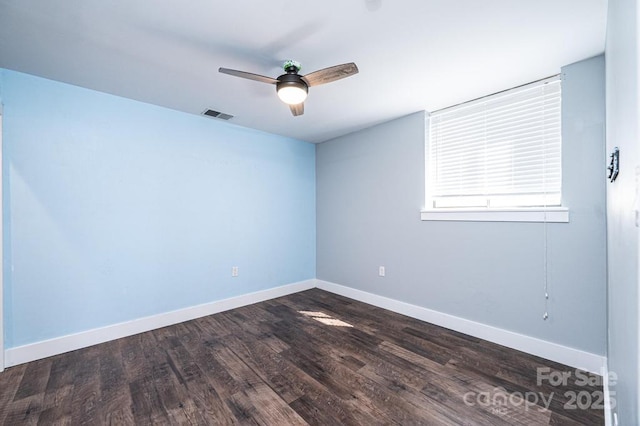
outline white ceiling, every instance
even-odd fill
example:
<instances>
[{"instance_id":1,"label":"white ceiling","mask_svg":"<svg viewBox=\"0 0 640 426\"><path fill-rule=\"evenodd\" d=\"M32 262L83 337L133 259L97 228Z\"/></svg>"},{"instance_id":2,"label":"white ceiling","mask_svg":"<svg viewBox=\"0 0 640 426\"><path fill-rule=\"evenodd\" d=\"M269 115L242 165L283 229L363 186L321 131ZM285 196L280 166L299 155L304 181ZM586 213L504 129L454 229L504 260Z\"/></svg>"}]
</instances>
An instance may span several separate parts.
<instances>
[{"instance_id":1,"label":"white ceiling","mask_svg":"<svg viewBox=\"0 0 640 426\"><path fill-rule=\"evenodd\" d=\"M334 0L312 1L288 0L191 0L185 1L145 0L0 0L0 67L20 71L198 115L208 108L234 115L235 124L312 142L319 142L423 109L431 111L558 73L560 67L604 52L607 0ZM281 63L291 58L303 63L302 74L345 62L356 62L361 72L353 77L310 89L303 116L293 118L287 106L278 100L274 86L220 74L218 67L227 67L275 77L281 74Z\"/></svg>"}]
</instances>

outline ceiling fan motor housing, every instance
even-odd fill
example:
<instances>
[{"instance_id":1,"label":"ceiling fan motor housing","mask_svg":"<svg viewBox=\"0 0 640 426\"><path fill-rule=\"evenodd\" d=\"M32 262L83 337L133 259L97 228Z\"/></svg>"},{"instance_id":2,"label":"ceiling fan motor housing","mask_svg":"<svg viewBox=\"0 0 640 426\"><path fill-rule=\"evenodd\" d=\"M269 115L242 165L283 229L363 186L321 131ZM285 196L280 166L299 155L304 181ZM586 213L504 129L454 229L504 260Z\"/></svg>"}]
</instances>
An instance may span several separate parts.
<instances>
[{"instance_id":1,"label":"ceiling fan motor housing","mask_svg":"<svg viewBox=\"0 0 640 426\"><path fill-rule=\"evenodd\" d=\"M278 92L281 88L288 87L296 87L302 89L306 92L308 92L308 85L302 79L300 75L292 73L288 73L282 75L277 78L278 82L276 85L276 89Z\"/></svg>"},{"instance_id":2,"label":"ceiling fan motor housing","mask_svg":"<svg viewBox=\"0 0 640 426\"><path fill-rule=\"evenodd\" d=\"M308 85L301 77L301 76L295 73L288 73L277 77L276 90L281 100L289 105L296 104L303 102L308 93Z\"/></svg>"}]
</instances>

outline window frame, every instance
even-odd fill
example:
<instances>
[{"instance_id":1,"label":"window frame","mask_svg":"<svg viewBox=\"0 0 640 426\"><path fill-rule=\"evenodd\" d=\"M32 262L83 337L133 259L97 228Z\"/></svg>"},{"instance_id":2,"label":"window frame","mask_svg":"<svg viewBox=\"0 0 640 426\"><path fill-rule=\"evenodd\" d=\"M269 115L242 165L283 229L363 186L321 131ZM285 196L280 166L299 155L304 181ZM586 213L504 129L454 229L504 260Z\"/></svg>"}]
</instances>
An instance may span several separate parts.
<instances>
[{"instance_id":1,"label":"window frame","mask_svg":"<svg viewBox=\"0 0 640 426\"><path fill-rule=\"evenodd\" d=\"M426 112L424 153L425 169L424 177L425 187L425 206L421 211L421 221L468 221L509 222L540 222L563 223L569 222L569 208L562 204L520 207L516 206L492 207L477 206L463 207L433 207L434 201L429 187L430 181L429 156L431 145L430 135L431 131L431 119L430 114ZM482 102L488 98L495 98L500 95L536 84L540 85L550 81L558 81L562 86L562 74L553 76L467 102L453 107ZM562 112L560 119L561 133L562 135ZM562 190L562 177L560 187L560 201ZM562 137L559 144L562 151ZM560 88L560 99L562 99L562 92ZM562 172L562 160L560 166Z\"/></svg>"}]
</instances>

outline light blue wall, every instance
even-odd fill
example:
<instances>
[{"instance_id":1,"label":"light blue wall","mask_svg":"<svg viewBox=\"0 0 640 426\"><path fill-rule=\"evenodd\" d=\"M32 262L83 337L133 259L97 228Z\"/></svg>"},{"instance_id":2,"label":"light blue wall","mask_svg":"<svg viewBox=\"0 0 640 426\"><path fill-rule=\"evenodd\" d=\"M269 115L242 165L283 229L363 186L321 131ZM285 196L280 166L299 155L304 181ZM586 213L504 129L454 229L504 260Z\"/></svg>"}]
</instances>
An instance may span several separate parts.
<instances>
[{"instance_id":1,"label":"light blue wall","mask_svg":"<svg viewBox=\"0 0 640 426\"><path fill-rule=\"evenodd\" d=\"M606 351L606 257L604 177L604 60L602 56L563 68L563 194L566 205L570 207L570 224L548 224L550 298L549 319L543 322L544 236L542 223L422 222L419 213L424 204L424 148L425 126L424 114L418 113L318 145L316 152L317 187L317 278L541 339L601 355ZM378 277L379 265L386 266L386 277Z\"/></svg>"},{"instance_id":2,"label":"light blue wall","mask_svg":"<svg viewBox=\"0 0 640 426\"><path fill-rule=\"evenodd\" d=\"M608 303L609 336L608 353L608 366L610 371L617 374L619 381L610 389L615 392L616 406L620 425L640 425L640 375L638 371L640 367L639 286L640 278L639 263L639 230L636 224L636 215L640 205L638 194L640 182L640 132L638 125L640 115L639 68L640 53L638 15L640 11L637 0L609 0L606 53L607 93L607 151L611 152L616 145L620 150L620 174L616 181L607 185L608 259L609 264Z\"/></svg>"},{"instance_id":3,"label":"light blue wall","mask_svg":"<svg viewBox=\"0 0 640 426\"><path fill-rule=\"evenodd\" d=\"M315 277L315 149L312 144L277 136L2 69L0 80L4 110L5 255L6 269L4 317L7 348L308 279ZM239 266L240 277L231 278L231 266Z\"/></svg>"}]
</instances>

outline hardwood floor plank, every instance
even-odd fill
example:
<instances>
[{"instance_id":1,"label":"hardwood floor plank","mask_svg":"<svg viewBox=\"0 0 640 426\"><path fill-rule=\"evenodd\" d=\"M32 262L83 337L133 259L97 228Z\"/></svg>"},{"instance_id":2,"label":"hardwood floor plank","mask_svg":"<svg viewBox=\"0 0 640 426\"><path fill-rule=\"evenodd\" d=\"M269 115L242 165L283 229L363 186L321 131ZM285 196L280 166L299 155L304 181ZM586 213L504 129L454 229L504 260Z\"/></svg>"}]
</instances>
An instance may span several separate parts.
<instances>
[{"instance_id":1,"label":"hardwood floor plank","mask_svg":"<svg viewBox=\"0 0 640 426\"><path fill-rule=\"evenodd\" d=\"M245 392L240 391L230 396L226 401L226 402L231 409L236 420L239 424L246 425L261 425L258 418L256 409L249 399Z\"/></svg>"},{"instance_id":2,"label":"hardwood floor plank","mask_svg":"<svg viewBox=\"0 0 640 426\"><path fill-rule=\"evenodd\" d=\"M290 403L305 394L308 390L310 386L309 382L300 378L304 373L284 358L280 352L276 352L268 345L263 345L255 342L250 339L244 339L240 337L231 335L226 337L224 343L248 366L279 395L286 403Z\"/></svg>"},{"instance_id":3,"label":"hardwood floor plank","mask_svg":"<svg viewBox=\"0 0 640 426\"><path fill-rule=\"evenodd\" d=\"M347 366L338 374L339 365L349 344L343 338L342 333L336 333L324 340L318 338L318 333L307 333L302 340L310 342L309 347L321 347L322 351L316 354L312 352L300 353L301 347L296 347L297 353L293 361L308 374L325 385L334 394L353 404L363 405L376 414L378 419L384 418L386 414L377 413L377 407L382 407L395 419L405 424L407 415L411 419L429 423L438 422L442 424L454 424L448 417L428 414L425 409L422 413L416 412L416 407L431 403L419 394L420 387L416 387L414 395L402 394L403 398L398 398L394 395L402 390L409 391L405 388L395 386L395 383L384 383L387 389L383 391L374 382L376 378L362 373L366 369L366 365L358 371L362 374L349 377ZM370 345L369 352L357 352L370 359L370 362L376 363L377 346ZM360 335L358 330L349 329L349 336ZM318 326L312 323L309 327L328 330L326 327ZM280 327L288 328L291 321L285 321ZM337 365L331 365L328 358L333 358ZM413 406L407 404L407 400L415 402ZM364 423L369 423L376 420L368 419ZM368 343L378 343L377 339ZM337 386L334 377L338 377ZM344 389L339 387L346 383Z\"/></svg>"},{"instance_id":4,"label":"hardwood floor plank","mask_svg":"<svg viewBox=\"0 0 640 426\"><path fill-rule=\"evenodd\" d=\"M283 397L286 402L291 401L289 406L294 407L304 401L316 403L320 411L330 411L324 418L331 418L330 424L363 424L359 416L351 410L347 404L324 386L315 380L283 356L282 352L275 352L270 348L259 345L251 346L253 342L251 339L242 339L229 336L225 340L225 344L231 348L248 365L256 371L261 371L265 375L264 380ZM306 419L305 413L297 413ZM372 421L371 417L366 420Z\"/></svg>"},{"instance_id":5,"label":"hardwood floor plank","mask_svg":"<svg viewBox=\"0 0 640 426\"><path fill-rule=\"evenodd\" d=\"M180 324L175 331L183 338L184 348L188 353L190 361L197 365L202 373L188 382L189 393L193 396L196 405L205 413L207 418L215 418L219 424L233 424L238 421L236 412L248 421L248 413L252 411L246 395L234 396L239 393L240 388L233 377L229 374L225 366L217 361L215 354L215 348L220 348L220 345L203 345L206 334L195 321L190 323ZM182 358L187 358L183 353Z\"/></svg>"},{"instance_id":6,"label":"hardwood floor plank","mask_svg":"<svg viewBox=\"0 0 640 426\"><path fill-rule=\"evenodd\" d=\"M182 408L188 416L192 424L199 424L215 417L220 424L233 424L234 420L231 411L213 385L209 375L209 371L200 365L193 353L189 351L189 347L203 347L197 333L198 329L187 324L180 324L175 327L163 329L163 335L174 335L180 344L175 346L168 351L170 364L177 375L182 378L183 382L181 390L182 398L190 402Z\"/></svg>"},{"instance_id":7,"label":"hardwood floor plank","mask_svg":"<svg viewBox=\"0 0 640 426\"><path fill-rule=\"evenodd\" d=\"M216 350L216 356L221 364L226 367L228 372L236 381L240 385L241 395L248 397L245 402L250 404L255 412L254 417L257 416L256 421L261 422L261 419L270 419L276 422L266 424L304 424L299 416L287 405L285 401L281 398L246 364L230 349L225 347Z\"/></svg>"},{"instance_id":8,"label":"hardwood floor plank","mask_svg":"<svg viewBox=\"0 0 640 426\"><path fill-rule=\"evenodd\" d=\"M46 389L51 369L52 359L46 359L35 361L27 365L17 390L13 399L14 401L44 393Z\"/></svg>"},{"instance_id":9,"label":"hardwood floor plank","mask_svg":"<svg viewBox=\"0 0 640 426\"><path fill-rule=\"evenodd\" d=\"M132 406L132 402L122 355L123 346L128 339L121 339L114 341L108 342L103 345L102 355L100 359L100 388L102 399L102 414L100 423L108 425L125 424L134 424L134 418L130 408Z\"/></svg>"},{"instance_id":10,"label":"hardwood floor plank","mask_svg":"<svg viewBox=\"0 0 640 426\"><path fill-rule=\"evenodd\" d=\"M43 401L51 369L52 359L47 359L35 361L26 365L12 402L7 402L7 410L4 414L4 424L12 425L15 424L37 424L40 415L43 410Z\"/></svg>"},{"instance_id":11,"label":"hardwood floor plank","mask_svg":"<svg viewBox=\"0 0 640 426\"><path fill-rule=\"evenodd\" d=\"M287 305L291 307L293 312L300 310L323 310L347 321L351 320L356 330L362 334L351 337L356 339L360 338L371 343L375 345L379 344L383 339L397 344L431 359L443 365L451 359L452 355L451 351L432 342L412 336L403 332L407 325L401 321L406 317L395 318L400 314L389 315L394 313L365 305L366 308L357 304L343 302L338 309L326 303L319 303L314 299L303 299L299 297L294 300L300 301L293 303L287 300ZM392 318L385 318L384 323L378 319L385 313ZM314 290L310 290L314 295L318 293ZM374 341L368 340L375 337Z\"/></svg>"},{"instance_id":12,"label":"hardwood floor plank","mask_svg":"<svg viewBox=\"0 0 640 426\"><path fill-rule=\"evenodd\" d=\"M38 423L40 425L47 425L54 424L68 425L72 424L72 401L74 385L71 384L53 388L47 391L44 397L43 404L43 409L39 416Z\"/></svg>"},{"instance_id":13,"label":"hardwood floor plank","mask_svg":"<svg viewBox=\"0 0 640 426\"><path fill-rule=\"evenodd\" d=\"M75 385L74 380L74 368L79 355L79 351L74 351L69 353L52 357L51 359L52 363L43 401L43 410L39 417L39 424L50 424L54 421L60 424L71 424L73 390Z\"/></svg>"},{"instance_id":14,"label":"hardwood floor plank","mask_svg":"<svg viewBox=\"0 0 640 426\"><path fill-rule=\"evenodd\" d=\"M7 410L3 425L37 425L42 411L42 403L44 395L45 394L41 393L22 398L10 404Z\"/></svg>"},{"instance_id":15,"label":"hardwood floor plank","mask_svg":"<svg viewBox=\"0 0 640 426\"><path fill-rule=\"evenodd\" d=\"M329 407L329 409L323 409L322 404L318 404L317 402L306 395L303 395L290 403L291 408L299 414L308 424L316 426L325 425L356 425L355 419L351 418L347 413L334 407Z\"/></svg>"},{"instance_id":16,"label":"hardwood floor plank","mask_svg":"<svg viewBox=\"0 0 640 426\"><path fill-rule=\"evenodd\" d=\"M67 386L73 386L74 382L74 368L79 355L79 351L74 351L66 354L58 355L50 358L51 360L51 367L49 376L46 387L46 392L52 391Z\"/></svg>"},{"instance_id":17,"label":"hardwood floor plank","mask_svg":"<svg viewBox=\"0 0 640 426\"><path fill-rule=\"evenodd\" d=\"M71 422L74 424L97 424L101 416L102 405L100 403L101 394L100 389L100 381L96 376L100 364L99 360L100 348L93 346L77 353L74 370L74 384L71 399Z\"/></svg>"},{"instance_id":18,"label":"hardwood floor plank","mask_svg":"<svg viewBox=\"0 0 640 426\"><path fill-rule=\"evenodd\" d=\"M144 353L146 364L149 365L151 377L150 384L153 388L157 397L156 403L161 404L161 410L171 424L185 424L189 423L189 418L194 415L187 410L192 407L187 392L184 391L185 381L181 374L174 365L169 353L173 349L164 349L156 338L156 333L162 333L163 329L148 333L144 333L141 337L141 343Z\"/></svg>"},{"instance_id":19,"label":"hardwood floor plank","mask_svg":"<svg viewBox=\"0 0 640 426\"><path fill-rule=\"evenodd\" d=\"M5 409L13 400L18 388L17 384L21 382L25 370L28 364L22 364L7 369L2 373L0 373L0 424L4 424L4 421L8 411Z\"/></svg>"},{"instance_id":20,"label":"hardwood floor plank","mask_svg":"<svg viewBox=\"0 0 640 426\"><path fill-rule=\"evenodd\" d=\"M243 339L236 339L236 341L227 343L250 366L256 371L261 371L265 373L264 381L294 407L305 401L306 403L319 402L318 410L323 411L330 407L332 423L362 424L361 414L357 415L349 406L347 402L340 398L333 392L307 374L298 366L290 362L281 351L277 353L266 347L250 343ZM309 413L298 413L308 420ZM366 420L372 421L371 417Z\"/></svg>"},{"instance_id":21,"label":"hardwood floor plank","mask_svg":"<svg viewBox=\"0 0 640 426\"><path fill-rule=\"evenodd\" d=\"M460 415L457 411L449 409L438 401L429 399L426 395L420 393L410 387L404 385L395 378L384 377L384 374L379 374L379 370L369 365L367 365L360 370L360 374L375 383L382 389L386 390L388 394L388 404L384 406L386 410L394 407L400 411L395 416L403 420L400 424L412 420L420 424L455 425L465 424L466 419Z\"/></svg>"},{"instance_id":22,"label":"hardwood floor plank","mask_svg":"<svg viewBox=\"0 0 640 426\"><path fill-rule=\"evenodd\" d=\"M125 371L127 377L128 391L131 397L131 410L135 424L141 424L168 423L169 419L153 383L153 374L144 354L144 350L141 343L142 337L145 333L127 338L121 349Z\"/></svg>"}]
</instances>

